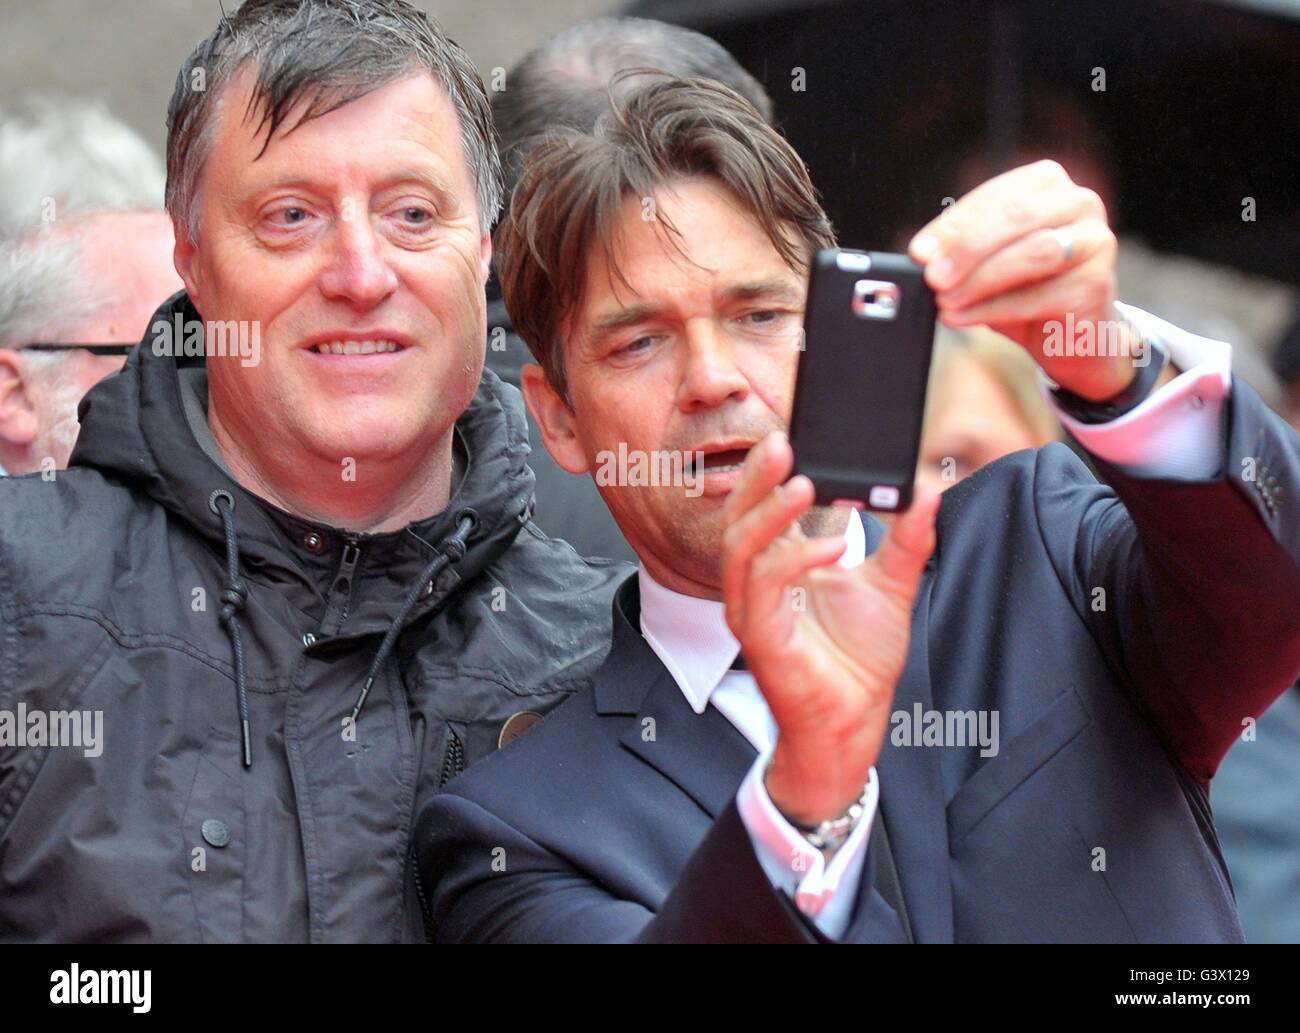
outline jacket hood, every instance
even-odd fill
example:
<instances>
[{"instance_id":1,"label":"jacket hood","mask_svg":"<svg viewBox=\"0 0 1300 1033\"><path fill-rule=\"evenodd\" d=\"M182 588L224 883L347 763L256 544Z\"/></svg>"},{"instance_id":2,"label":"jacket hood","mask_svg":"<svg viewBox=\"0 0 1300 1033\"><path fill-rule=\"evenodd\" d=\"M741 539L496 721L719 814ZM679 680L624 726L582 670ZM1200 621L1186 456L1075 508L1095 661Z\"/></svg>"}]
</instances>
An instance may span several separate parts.
<instances>
[{"instance_id":1,"label":"jacket hood","mask_svg":"<svg viewBox=\"0 0 1300 1033\"><path fill-rule=\"evenodd\" d=\"M246 565L284 576L306 573L310 581L317 565L328 579L336 566L328 548L320 550L319 561L297 545L313 532L329 543L351 532L295 516L244 489L209 458L192 433L183 408L179 368L204 365L203 357L156 356L148 329L142 343L131 354L122 370L100 382L83 400L80 412L81 430L69 467L89 467L150 497L220 550L223 542L222 522L208 505L213 491L226 490L235 502L240 547ZM384 564L395 583L401 584L427 562L438 543L455 532L457 515L471 509L477 521L464 557L455 564L459 581L475 575L507 548L532 511L534 477L526 462L530 449L520 396L486 369L472 403L456 423L456 435L466 464L444 511L393 533L350 535L362 541L370 561ZM162 304L150 321L150 329L159 321L202 319L184 291Z\"/></svg>"}]
</instances>

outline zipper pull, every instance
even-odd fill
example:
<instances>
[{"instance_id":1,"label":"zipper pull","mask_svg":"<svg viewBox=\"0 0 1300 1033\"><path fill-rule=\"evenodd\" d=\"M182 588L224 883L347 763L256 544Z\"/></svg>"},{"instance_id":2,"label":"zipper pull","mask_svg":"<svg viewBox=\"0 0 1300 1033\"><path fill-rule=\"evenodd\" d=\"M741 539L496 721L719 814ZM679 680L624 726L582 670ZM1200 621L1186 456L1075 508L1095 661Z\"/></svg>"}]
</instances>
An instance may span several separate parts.
<instances>
[{"instance_id":1,"label":"zipper pull","mask_svg":"<svg viewBox=\"0 0 1300 1033\"><path fill-rule=\"evenodd\" d=\"M359 540L356 536L348 536L345 540L340 566L331 587L331 596L341 593L342 597L339 620L345 620L349 610L355 571L361 555Z\"/></svg>"}]
</instances>

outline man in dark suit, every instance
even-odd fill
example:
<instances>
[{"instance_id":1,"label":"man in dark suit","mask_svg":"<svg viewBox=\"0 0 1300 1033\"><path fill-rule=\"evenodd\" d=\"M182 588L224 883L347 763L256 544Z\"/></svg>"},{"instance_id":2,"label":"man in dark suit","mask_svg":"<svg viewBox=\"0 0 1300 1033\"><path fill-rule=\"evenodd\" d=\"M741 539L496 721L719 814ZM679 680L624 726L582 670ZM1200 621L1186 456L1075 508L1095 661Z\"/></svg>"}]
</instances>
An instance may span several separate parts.
<instances>
[{"instance_id":1,"label":"man in dark suit","mask_svg":"<svg viewBox=\"0 0 1300 1033\"><path fill-rule=\"evenodd\" d=\"M643 18L599 17L569 26L520 59L505 75L506 87L492 92L492 107L502 155L506 208L522 169L524 155L548 132L561 125L590 130L608 105L612 90L624 94L645 77L636 72L653 69L672 75L704 75L736 89L771 122L774 107L764 88L719 43L699 33L679 26ZM536 420L529 417L530 465L536 477L534 521L549 535L566 540L580 555L637 560L588 477L575 477L559 467L546 450ZM485 364L504 381L521 389L520 369L531 361L527 347L516 334L494 273L487 283L488 341Z\"/></svg>"},{"instance_id":2,"label":"man in dark suit","mask_svg":"<svg viewBox=\"0 0 1300 1033\"><path fill-rule=\"evenodd\" d=\"M939 497L923 493L890 526L842 507L818 509L786 442L808 258L834 240L799 157L738 97L719 86L688 79L639 89L592 133L573 133L534 151L497 244L504 295L542 366L524 369L525 394L554 458L572 473L589 468L642 566L616 595L612 652L593 686L431 800L416 829L433 927L442 941L1237 941L1242 935L1208 803L1208 783L1232 740L1300 674L1300 523L1292 496L1300 471L1300 438L1229 373L1230 347L1192 335L1113 299L1115 243L1098 200L1049 161L1013 170L980 186L925 227L911 243L949 325L987 324L1024 346L1043 368L1043 388L1102 475L1100 484L1064 445L1021 451L989 465ZM676 480L636 475L634 458L683 456ZM861 415L840 413L845 435L857 433Z\"/></svg>"}]
</instances>

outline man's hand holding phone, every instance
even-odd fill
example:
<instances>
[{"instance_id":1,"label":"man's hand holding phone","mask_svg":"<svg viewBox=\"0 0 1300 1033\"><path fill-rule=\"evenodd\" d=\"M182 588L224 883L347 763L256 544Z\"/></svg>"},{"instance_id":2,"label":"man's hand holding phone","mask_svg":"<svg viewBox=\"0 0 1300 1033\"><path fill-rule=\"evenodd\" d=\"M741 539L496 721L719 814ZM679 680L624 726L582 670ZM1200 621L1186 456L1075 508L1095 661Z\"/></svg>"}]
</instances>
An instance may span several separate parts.
<instances>
[{"instance_id":1,"label":"man's hand holding phone","mask_svg":"<svg viewBox=\"0 0 1300 1033\"><path fill-rule=\"evenodd\" d=\"M806 476L789 477L794 457L786 437L776 432L750 450L737 485L726 501L723 552L723 586L727 619L780 731L765 784L775 806L794 824L811 826L843 814L861 795L882 747L895 689L907 656L913 600L923 571L935 545L934 521L939 494L918 488L912 507L893 521L878 549L859 566L847 569L836 564L845 546L843 537L806 538L796 521L813 504L814 488Z\"/></svg>"}]
</instances>

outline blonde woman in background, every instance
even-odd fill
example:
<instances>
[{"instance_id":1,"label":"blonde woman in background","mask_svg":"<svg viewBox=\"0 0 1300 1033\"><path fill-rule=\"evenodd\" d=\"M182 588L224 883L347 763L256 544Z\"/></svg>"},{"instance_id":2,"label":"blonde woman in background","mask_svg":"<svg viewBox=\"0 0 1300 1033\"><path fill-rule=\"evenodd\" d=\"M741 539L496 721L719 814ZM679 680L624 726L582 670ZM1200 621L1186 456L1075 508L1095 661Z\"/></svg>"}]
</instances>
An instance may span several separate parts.
<instances>
[{"instance_id":1,"label":"blonde woman in background","mask_svg":"<svg viewBox=\"0 0 1300 1033\"><path fill-rule=\"evenodd\" d=\"M1062 436L1060 426L1035 381L1035 363L1021 347L985 327L959 330L940 325L935 342L917 475L917 481L945 489L986 464L1019 449L1039 447Z\"/></svg>"}]
</instances>

